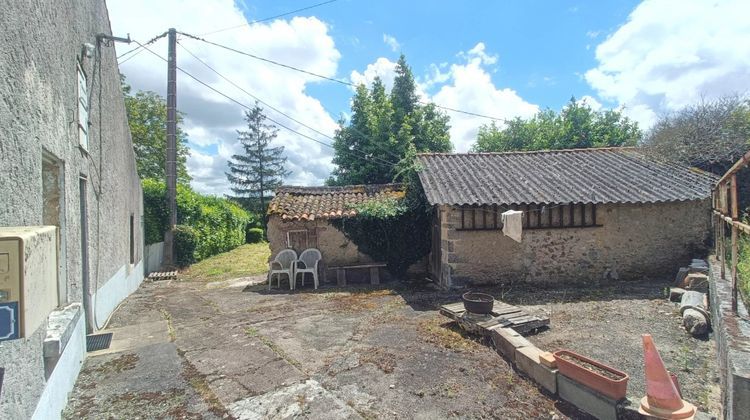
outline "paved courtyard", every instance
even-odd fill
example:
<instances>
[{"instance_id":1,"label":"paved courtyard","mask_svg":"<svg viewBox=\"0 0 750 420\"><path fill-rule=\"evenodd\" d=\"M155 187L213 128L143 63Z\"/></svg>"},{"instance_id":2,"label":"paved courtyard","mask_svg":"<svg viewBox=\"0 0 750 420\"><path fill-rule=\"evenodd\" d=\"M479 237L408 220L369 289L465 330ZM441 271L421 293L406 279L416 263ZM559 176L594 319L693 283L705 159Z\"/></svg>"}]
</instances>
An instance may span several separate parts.
<instances>
[{"instance_id":1,"label":"paved courtyard","mask_svg":"<svg viewBox=\"0 0 750 420\"><path fill-rule=\"evenodd\" d=\"M117 310L108 326L114 334L111 349L88 356L65 414L66 418L426 418L586 418L582 413L544 393L517 372L487 344L464 335L436 311L440 304L457 301L460 293L437 291L428 286L336 289L266 290L262 276L209 284L198 282L168 282L146 283ZM553 313L551 335L564 317ZM540 342L555 342L556 337L539 335ZM505 298L510 300L528 293L512 292ZM613 316L612 323L621 316L605 311L601 316ZM545 311L549 304L528 308ZM634 353L620 356L638 358L636 345ZM487 290L499 297L503 290Z\"/></svg>"}]
</instances>

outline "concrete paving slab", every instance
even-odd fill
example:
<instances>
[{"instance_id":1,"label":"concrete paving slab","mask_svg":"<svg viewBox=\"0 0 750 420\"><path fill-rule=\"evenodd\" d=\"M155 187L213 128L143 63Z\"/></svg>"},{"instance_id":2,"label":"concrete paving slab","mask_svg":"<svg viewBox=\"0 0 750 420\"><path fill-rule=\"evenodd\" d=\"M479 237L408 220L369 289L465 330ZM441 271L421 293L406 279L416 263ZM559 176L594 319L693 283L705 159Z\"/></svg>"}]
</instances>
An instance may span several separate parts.
<instances>
[{"instance_id":1,"label":"concrete paving slab","mask_svg":"<svg viewBox=\"0 0 750 420\"><path fill-rule=\"evenodd\" d=\"M143 347L161 343L165 343L169 341L169 327L166 319L161 321L149 322L115 328L100 330L96 334L112 333L112 340L109 348L93 352L89 352L87 356L92 357L108 354L126 352Z\"/></svg>"},{"instance_id":2,"label":"concrete paving slab","mask_svg":"<svg viewBox=\"0 0 750 420\"><path fill-rule=\"evenodd\" d=\"M324 388L316 381L311 379L304 382L281 388L268 393L236 402L228 407L230 413L239 420L282 419L310 416L313 412L315 418L344 419L358 419L362 418L357 412Z\"/></svg>"}]
</instances>

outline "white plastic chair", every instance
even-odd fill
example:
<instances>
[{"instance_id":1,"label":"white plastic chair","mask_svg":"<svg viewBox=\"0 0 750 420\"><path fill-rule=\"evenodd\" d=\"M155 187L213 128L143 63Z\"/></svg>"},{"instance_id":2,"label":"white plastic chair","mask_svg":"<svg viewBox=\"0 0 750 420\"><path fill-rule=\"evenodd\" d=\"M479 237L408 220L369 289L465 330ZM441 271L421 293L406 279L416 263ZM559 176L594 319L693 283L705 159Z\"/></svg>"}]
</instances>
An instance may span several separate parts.
<instances>
[{"instance_id":1,"label":"white plastic chair","mask_svg":"<svg viewBox=\"0 0 750 420\"><path fill-rule=\"evenodd\" d=\"M294 278L295 280L294 272L297 259L297 255L295 251L291 249L285 249L277 254L275 258L270 263L268 286L270 291L274 274L277 276L277 287L280 287L281 274L287 274L289 279L290 287L291 291L294 287Z\"/></svg>"},{"instance_id":2,"label":"white plastic chair","mask_svg":"<svg viewBox=\"0 0 750 420\"><path fill-rule=\"evenodd\" d=\"M310 248L303 251L296 263L294 277L294 281L296 284L297 275L302 273L302 285L304 288L305 274L310 272L313 276L314 286L316 290L318 287L318 264L322 257L320 251L314 248Z\"/></svg>"}]
</instances>

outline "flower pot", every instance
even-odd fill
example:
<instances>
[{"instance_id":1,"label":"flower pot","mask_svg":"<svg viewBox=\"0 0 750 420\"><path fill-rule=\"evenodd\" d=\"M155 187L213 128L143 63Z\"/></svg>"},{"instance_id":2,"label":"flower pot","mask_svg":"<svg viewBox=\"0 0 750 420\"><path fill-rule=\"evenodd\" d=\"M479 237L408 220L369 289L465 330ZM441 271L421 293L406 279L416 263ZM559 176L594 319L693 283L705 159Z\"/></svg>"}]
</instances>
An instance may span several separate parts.
<instances>
[{"instance_id":1,"label":"flower pot","mask_svg":"<svg viewBox=\"0 0 750 420\"><path fill-rule=\"evenodd\" d=\"M567 350L559 350L553 353L557 362L559 373L588 387L606 396L616 400L620 400L625 398L629 376L623 372L586 357Z\"/></svg>"},{"instance_id":2,"label":"flower pot","mask_svg":"<svg viewBox=\"0 0 750 420\"><path fill-rule=\"evenodd\" d=\"M473 292L467 292L462 295L463 304L467 312L478 314L490 314L494 306L494 297L485 293Z\"/></svg>"}]
</instances>

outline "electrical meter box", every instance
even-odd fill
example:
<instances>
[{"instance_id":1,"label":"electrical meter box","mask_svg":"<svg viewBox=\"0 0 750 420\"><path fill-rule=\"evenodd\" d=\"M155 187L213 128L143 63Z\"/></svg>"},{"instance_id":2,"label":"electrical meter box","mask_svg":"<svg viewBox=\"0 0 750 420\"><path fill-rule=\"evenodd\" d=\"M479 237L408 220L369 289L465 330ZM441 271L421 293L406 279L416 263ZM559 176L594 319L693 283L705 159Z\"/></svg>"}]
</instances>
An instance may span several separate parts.
<instances>
[{"instance_id":1,"label":"electrical meter box","mask_svg":"<svg viewBox=\"0 0 750 420\"><path fill-rule=\"evenodd\" d=\"M0 341L28 337L42 324L52 310L58 306L57 228L53 226L37 226L35 227L0 227Z\"/></svg>"}]
</instances>

